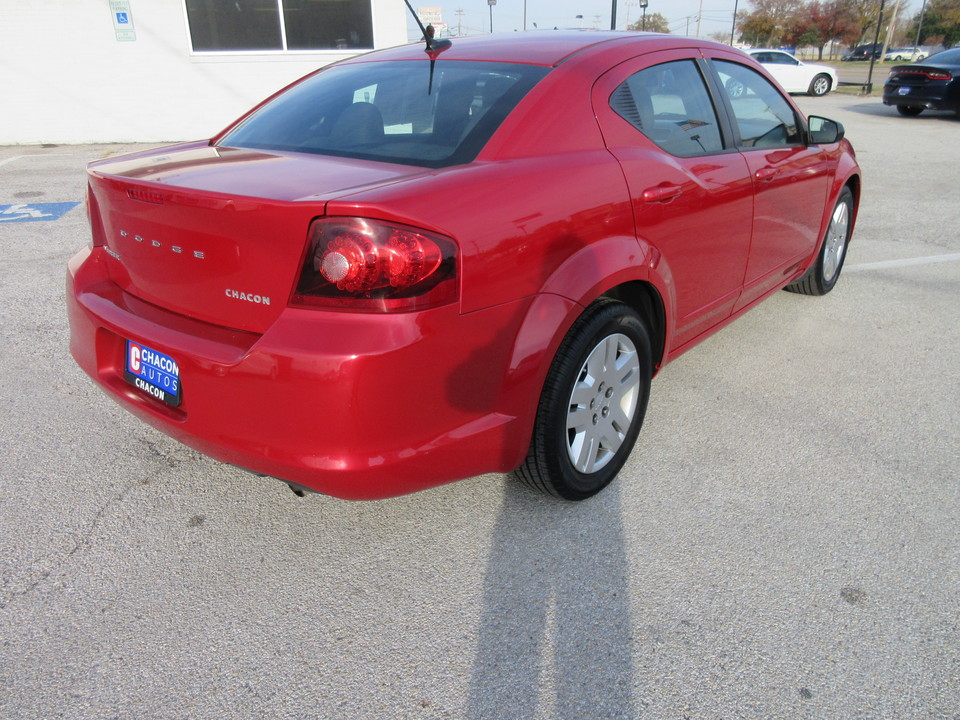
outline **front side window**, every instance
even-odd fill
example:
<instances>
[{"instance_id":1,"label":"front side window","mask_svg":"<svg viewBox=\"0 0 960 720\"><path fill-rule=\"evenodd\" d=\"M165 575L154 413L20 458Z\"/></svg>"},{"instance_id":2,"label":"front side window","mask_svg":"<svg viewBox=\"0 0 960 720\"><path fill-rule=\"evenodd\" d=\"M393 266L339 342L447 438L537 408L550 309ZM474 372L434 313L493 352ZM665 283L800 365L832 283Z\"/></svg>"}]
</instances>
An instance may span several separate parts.
<instances>
[{"instance_id":1,"label":"front side window","mask_svg":"<svg viewBox=\"0 0 960 720\"><path fill-rule=\"evenodd\" d=\"M654 66L633 74L615 90L610 99L611 108L665 151L680 157L714 154L724 149L715 111L700 73L693 60L682 60Z\"/></svg>"},{"instance_id":2,"label":"front side window","mask_svg":"<svg viewBox=\"0 0 960 720\"><path fill-rule=\"evenodd\" d=\"M518 102L549 70L544 67L516 64L438 60L431 79L429 61L417 61L364 62L333 66L312 76L278 96L220 139L218 145L351 157L432 167L442 167L471 161Z\"/></svg>"},{"instance_id":3,"label":"front side window","mask_svg":"<svg viewBox=\"0 0 960 720\"><path fill-rule=\"evenodd\" d=\"M185 0L192 45L194 52L216 52L369 49L373 47L373 31L370 0Z\"/></svg>"},{"instance_id":4,"label":"front side window","mask_svg":"<svg viewBox=\"0 0 960 720\"><path fill-rule=\"evenodd\" d=\"M715 60L714 64L722 84L727 92L740 136L740 146L745 147L774 147L798 144L802 142L800 127L792 107L775 87L765 78L750 68L729 61Z\"/></svg>"}]
</instances>

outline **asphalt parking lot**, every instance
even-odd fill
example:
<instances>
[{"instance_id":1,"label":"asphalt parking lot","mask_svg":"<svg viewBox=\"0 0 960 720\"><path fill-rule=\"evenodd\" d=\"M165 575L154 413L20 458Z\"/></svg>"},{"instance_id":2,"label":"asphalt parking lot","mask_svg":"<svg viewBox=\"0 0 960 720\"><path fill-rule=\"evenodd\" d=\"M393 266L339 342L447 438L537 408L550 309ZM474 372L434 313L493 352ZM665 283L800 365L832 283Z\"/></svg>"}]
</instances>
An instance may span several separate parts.
<instances>
[{"instance_id":1,"label":"asphalt parking lot","mask_svg":"<svg viewBox=\"0 0 960 720\"><path fill-rule=\"evenodd\" d=\"M600 496L576 505L544 499L505 476L491 474L387 502L353 503L313 495L299 500L284 485L217 464L152 430L116 407L77 369L68 354L63 299L64 264L88 238L83 205L46 208L62 218L10 223L43 203L82 203L85 163L122 147L0 147L0 214L2 252L0 390L0 718L25 718L343 718L567 719L622 718L889 718L960 719L960 331L955 317L960 289L960 120L941 113L903 119L876 98L832 94L798 101L805 111L843 121L864 170L864 194L857 231L837 290L822 299L780 293L669 366L655 379L648 415L636 450L618 481Z\"/></svg>"}]
</instances>

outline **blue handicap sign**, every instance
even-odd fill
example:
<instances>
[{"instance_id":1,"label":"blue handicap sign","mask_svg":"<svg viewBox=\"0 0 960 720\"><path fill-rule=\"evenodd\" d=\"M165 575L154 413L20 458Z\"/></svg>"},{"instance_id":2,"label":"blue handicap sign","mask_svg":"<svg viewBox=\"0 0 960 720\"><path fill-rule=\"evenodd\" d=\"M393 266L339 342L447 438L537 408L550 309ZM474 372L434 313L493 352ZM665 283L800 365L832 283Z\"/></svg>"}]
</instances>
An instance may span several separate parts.
<instances>
[{"instance_id":1,"label":"blue handicap sign","mask_svg":"<svg viewBox=\"0 0 960 720\"><path fill-rule=\"evenodd\" d=\"M117 12L116 15L118 24L129 24L128 14L124 12Z\"/></svg>"},{"instance_id":2,"label":"blue handicap sign","mask_svg":"<svg viewBox=\"0 0 960 720\"><path fill-rule=\"evenodd\" d=\"M57 221L81 202L62 202L60 203L22 203L10 205L0 205L0 223L13 222Z\"/></svg>"}]
</instances>

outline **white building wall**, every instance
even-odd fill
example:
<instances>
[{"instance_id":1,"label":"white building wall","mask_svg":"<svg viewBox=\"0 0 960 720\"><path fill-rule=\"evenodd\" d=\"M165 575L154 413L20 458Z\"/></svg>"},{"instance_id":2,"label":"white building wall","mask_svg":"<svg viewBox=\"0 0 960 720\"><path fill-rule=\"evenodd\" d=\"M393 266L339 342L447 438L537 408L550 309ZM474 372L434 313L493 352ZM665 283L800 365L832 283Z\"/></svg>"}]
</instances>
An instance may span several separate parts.
<instances>
[{"instance_id":1,"label":"white building wall","mask_svg":"<svg viewBox=\"0 0 960 720\"><path fill-rule=\"evenodd\" d=\"M64 144L99 142L159 142L209 138L261 100L314 69L351 55L351 51L330 51L305 53L193 54L183 0L129 0L136 41L118 42L108 0L0 0L0 145L49 143ZM406 7L401 0L372 0L375 44L379 49L407 42Z\"/></svg>"}]
</instances>

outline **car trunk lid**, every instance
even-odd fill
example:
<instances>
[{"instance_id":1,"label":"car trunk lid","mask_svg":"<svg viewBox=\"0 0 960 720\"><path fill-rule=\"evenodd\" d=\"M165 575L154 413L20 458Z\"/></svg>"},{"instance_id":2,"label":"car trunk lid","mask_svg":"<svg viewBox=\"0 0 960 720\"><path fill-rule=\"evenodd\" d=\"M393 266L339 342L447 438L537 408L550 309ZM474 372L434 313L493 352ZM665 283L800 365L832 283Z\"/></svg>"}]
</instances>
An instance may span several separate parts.
<instances>
[{"instance_id":1,"label":"car trunk lid","mask_svg":"<svg viewBox=\"0 0 960 720\"><path fill-rule=\"evenodd\" d=\"M265 332L286 305L300 269L311 220L323 214L326 201L349 190L392 182L423 169L311 156L307 157L196 145L94 163L90 168L90 211L96 244L105 246L105 262L111 280L133 296L170 311L226 327L255 332Z\"/></svg>"}]
</instances>

